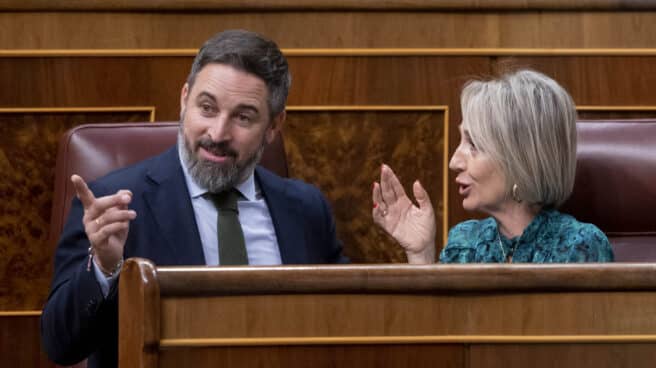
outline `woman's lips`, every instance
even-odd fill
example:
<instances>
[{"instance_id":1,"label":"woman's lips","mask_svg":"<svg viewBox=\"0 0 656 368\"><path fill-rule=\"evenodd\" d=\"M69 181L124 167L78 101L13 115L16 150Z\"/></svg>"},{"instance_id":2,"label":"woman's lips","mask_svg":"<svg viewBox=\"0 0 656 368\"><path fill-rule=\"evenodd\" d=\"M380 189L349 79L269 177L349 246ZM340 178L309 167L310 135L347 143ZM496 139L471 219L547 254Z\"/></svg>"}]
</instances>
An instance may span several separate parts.
<instances>
[{"instance_id":1,"label":"woman's lips","mask_svg":"<svg viewBox=\"0 0 656 368\"><path fill-rule=\"evenodd\" d=\"M459 194L465 196L469 193L470 187L470 185L466 184L460 184L459 187Z\"/></svg>"}]
</instances>

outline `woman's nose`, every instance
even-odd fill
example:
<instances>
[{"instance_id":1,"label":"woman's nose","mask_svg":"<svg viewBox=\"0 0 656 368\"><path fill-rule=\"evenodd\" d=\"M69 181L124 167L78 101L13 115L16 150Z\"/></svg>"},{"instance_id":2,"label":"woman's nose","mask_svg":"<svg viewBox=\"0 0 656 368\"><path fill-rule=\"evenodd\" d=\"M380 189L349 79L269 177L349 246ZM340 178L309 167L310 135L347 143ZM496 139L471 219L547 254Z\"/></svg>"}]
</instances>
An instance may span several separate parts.
<instances>
[{"instance_id":1,"label":"woman's nose","mask_svg":"<svg viewBox=\"0 0 656 368\"><path fill-rule=\"evenodd\" d=\"M451 170L458 171L464 171L465 167L465 161L460 146L458 146L456 150L453 154L449 162L449 167Z\"/></svg>"}]
</instances>

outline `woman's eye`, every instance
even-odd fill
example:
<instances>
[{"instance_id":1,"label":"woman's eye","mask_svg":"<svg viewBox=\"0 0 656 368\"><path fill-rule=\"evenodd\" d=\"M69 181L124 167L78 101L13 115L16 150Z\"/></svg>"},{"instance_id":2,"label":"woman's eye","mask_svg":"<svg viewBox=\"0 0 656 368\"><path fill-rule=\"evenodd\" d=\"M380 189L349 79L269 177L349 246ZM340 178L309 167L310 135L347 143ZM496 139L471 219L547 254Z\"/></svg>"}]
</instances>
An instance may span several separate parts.
<instances>
[{"instance_id":1,"label":"woman's eye","mask_svg":"<svg viewBox=\"0 0 656 368\"><path fill-rule=\"evenodd\" d=\"M470 145L472 152L476 152L478 151L476 145L472 142L470 142Z\"/></svg>"},{"instance_id":2,"label":"woman's eye","mask_svg":"<svg viewBox=\"0 0 656 368\"><path fill-rule=\"evenodd\" d=\"M471 139L472 138L468 136L470 135L465 135L464 139L467 144L472 152L477 152L477 148L476 146Z\"/></svg>"}]
</instances>

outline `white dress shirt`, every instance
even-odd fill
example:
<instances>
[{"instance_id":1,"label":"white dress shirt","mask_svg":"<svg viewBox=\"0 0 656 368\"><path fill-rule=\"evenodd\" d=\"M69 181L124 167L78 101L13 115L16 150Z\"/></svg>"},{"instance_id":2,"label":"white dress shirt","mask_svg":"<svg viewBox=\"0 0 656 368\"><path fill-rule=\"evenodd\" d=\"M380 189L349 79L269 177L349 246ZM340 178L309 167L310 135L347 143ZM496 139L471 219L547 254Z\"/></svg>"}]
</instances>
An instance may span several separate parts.
<instances>
[{"instance_id":1,"label":"white dress shirt","mask_svg":"<svg viewBox=\"0 0 656 368\"><path fill-rule=\"evenodd\" d=\"M245 197L238 202L239 218L244 235L249 265L278 265L282 263L275 231L267 204L255 182L254 173L251 173L245 181L234 187ZM207 190L198 186L189 175L186 165L182 165L198 228L205 257L206 265L215 266L220 264L218 248L217 222L218 212L213 202L206 196Z\"/></svg>"}]
</instances>

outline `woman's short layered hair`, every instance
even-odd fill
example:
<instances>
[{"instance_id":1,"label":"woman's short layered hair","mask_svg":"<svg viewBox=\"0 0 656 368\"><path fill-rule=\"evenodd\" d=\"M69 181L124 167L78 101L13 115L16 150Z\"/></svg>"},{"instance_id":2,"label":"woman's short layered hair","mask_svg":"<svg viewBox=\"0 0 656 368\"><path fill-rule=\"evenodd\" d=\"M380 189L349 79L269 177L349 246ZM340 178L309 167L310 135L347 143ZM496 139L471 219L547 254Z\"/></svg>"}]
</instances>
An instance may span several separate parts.
<instances>
[{"instance_id":1,"label":"woman's short layered hair","mask_svg":"<svg viewBox=\"0 0 656 368\"><path fill-rule=\"evenodd\" d=\"M570 196L574 184L576 168L576 124L577 116L574 103L568 92L554 80L543 74L529 70L519 70L488 81L471 81L466 84L461 95L461 103L463 118L463 128L468 131L472 141L479 151L488 154L504 174L509 195L511 195L513 186L517 185L517 195L521 200L547 208L559 207Z\"/></svg>"}]
</instances>

